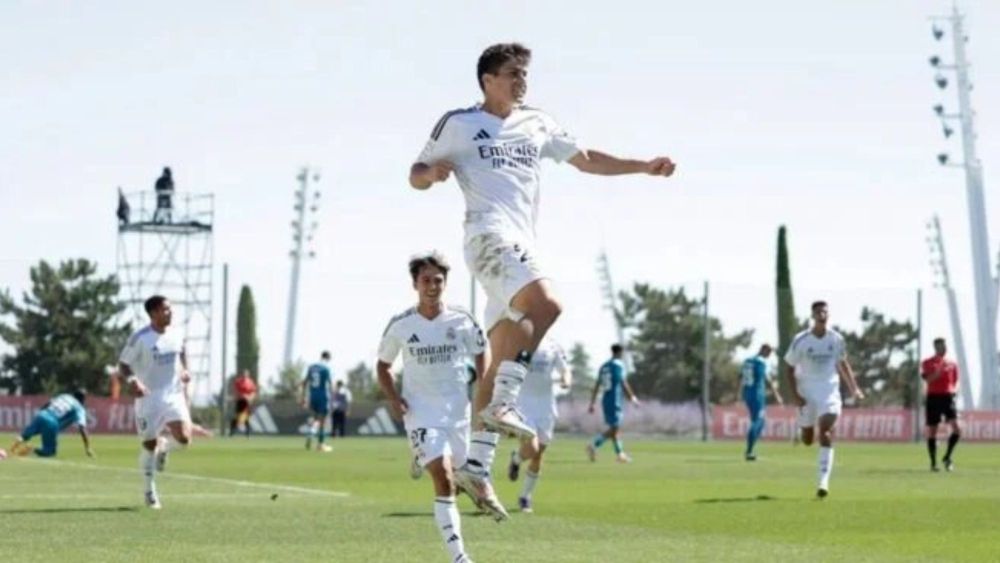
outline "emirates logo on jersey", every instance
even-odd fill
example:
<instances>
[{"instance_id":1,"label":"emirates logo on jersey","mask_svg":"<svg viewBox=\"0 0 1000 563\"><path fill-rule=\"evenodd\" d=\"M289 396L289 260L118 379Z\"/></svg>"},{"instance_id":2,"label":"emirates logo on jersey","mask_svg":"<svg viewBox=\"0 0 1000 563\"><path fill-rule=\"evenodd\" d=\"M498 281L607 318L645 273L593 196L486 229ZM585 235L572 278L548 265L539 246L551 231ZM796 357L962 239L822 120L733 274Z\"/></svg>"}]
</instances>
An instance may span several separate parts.
<instances>
[{"instance_id":1,"label":"emirates logo on jersey","mask_svg":"<svg viewBox=\"0 0 1000 563\"><path fill-rule=\"evenodd\" d=\"M492 169L511 168L520 168L533 169L537 167L540 153L538 146L529 141L517 143L486 144L478 145L478 152L481 159L491 159Z\"/></svg>"}]
</instances>

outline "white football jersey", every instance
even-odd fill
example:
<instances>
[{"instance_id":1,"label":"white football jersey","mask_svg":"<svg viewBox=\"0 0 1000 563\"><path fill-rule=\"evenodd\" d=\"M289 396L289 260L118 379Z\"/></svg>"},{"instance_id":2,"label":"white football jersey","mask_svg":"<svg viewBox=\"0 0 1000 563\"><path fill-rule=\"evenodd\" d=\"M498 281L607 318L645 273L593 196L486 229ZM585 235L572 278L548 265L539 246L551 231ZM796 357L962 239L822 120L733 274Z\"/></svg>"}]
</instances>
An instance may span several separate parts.
<instances>
[{"instance_id":1,"label":"white football jersey","mask_svg":"<svg viewBox=\"0 0 1000 563\"><path fill-rule=\"evenodd\" d=\"M569 369L567 360L563 350L556 342L545 339L532 356L530 368L519 394L518 402L526 412L539 412L551 410L555 414L556 408L554 386L560 377L562 372Z\"/></svg>"},{"instance_id":2,"label":"white football jersey","mask_svg":"<svg viewBox=\"0 0 1000 563\"><path fill-rule=\"evenodd\" d=\"M183 349L183 340L178 338L168 327L164 333L158 333L149 325L132 334L121 353L120 362L129 366L136 376L149 391L151 395L158 396L183 392L183 387L180 377L182 367L181 356Z\"/></svg>"},{"instance_id":3,"label":"white football jersey","mask_svg":"<svg viewBox=\"0 0 1000 563\"><path fill-rule=\"evenodd\" d=\"M839 361L846 358L846 349L843 336L833 329L828 329L822 338L815 336L811 330L806 330L798 334L790 345L784 360L790 365L795 367L795 373L797 380L807 383L824 383L839 384L839 378L836 366Z\"/></svg>"},{"instance_id":4,"label":"white football jersey","mask_svg":"<svg viewBox=\"0 0 1000 563\"><path fill-rule=\"evenodd\" d=\"M522 106L517 108L505 119L484 111L478 106L448 112L438 122L417 161L428 165L444 159L454 164L454 172L466 202L466 237L485 232L513 232L533 241L538 210L541 158L549 158L557 162L568 160L579 152L575 139L564 131L550 116L539 110Z\"/></svg>"},{"instance_id":5,"label":"white football jersey","mask_svg":"<svg viewBox=\"0 0 1000 563\"><path fill-rule=\"evenodd\" d=\"M405 421L408 428L431 427L451 427L470 417L468 395L469 366L477 356L485 351L486 342L480 327L468 312L458 307L446 306L436 319L426 319L414 307L394 317L389 323L383 335L378 352L378 360L391 364L401 352L403 362L402 383L402 396L410 407Z\"/></svg>"}]
</instances>

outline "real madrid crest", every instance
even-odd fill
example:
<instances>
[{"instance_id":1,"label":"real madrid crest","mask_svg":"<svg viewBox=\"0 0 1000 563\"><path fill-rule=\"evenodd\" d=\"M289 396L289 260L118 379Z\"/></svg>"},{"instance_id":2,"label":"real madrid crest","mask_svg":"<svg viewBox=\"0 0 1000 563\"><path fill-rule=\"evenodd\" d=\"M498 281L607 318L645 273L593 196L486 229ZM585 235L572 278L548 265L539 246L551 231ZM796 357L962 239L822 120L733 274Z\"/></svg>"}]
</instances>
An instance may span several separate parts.
<instances>
[{"instance_id":1,"label":"real madrid crest","mask_svg":"<svg viewBox=\"0 0 1000 563\"><path fill-rule=\"evenodd\" d=\"M449 326L446 332L446 338L450 340L455 340L456 336L456 333L454 328Z\"/></svg>"}]
</instances>

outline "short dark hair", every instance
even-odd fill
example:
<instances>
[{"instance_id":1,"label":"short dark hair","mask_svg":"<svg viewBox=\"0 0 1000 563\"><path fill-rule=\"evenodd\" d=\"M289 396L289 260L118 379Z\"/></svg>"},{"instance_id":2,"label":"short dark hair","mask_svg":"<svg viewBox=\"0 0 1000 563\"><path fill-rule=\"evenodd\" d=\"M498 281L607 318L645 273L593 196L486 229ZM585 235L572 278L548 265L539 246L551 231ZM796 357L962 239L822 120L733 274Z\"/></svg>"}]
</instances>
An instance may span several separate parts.
<instances>
[{"instance_id":1,"label":"short dark hair","mask_svg":"<svg viewBox=\"0 0 1000 563\"><path fill-rule=\"evenodd\" d=\"M167 298L161 295L153 295L146 300L144 304L144 308L147 314L152 314L156 310L163 306L163 305L167 300Z\"/></svg>"},{"instance_id":2,"label":"short dark hair","mask_svg":"<svg viewBox=\"0 0 1000 563\"><path fill-rule=\"evenodd\" d=\"M828 303L822 300L816 300L818 301L814 301L811 305L811 311L815 312L818 308L824 307L828 307Z\"/></svg>"},{"instance_id":3,"label":"short dark hair","mask_svg":"<svg viewBox=\"0 0 1000 563\"><path fill-rule=\"evenodd\" d=\"M72 395L81 405L85 403L86 395L85 391L81 389L77 389L72 392Z\"/></svg>"},{"instance_id":4,"label":"short dark hair","mask_svg":"<svg viewBox=\"0 0 1000 563\"><path fill-rule=\"evenodd\" d=\"M420 272L424 267L431 266L438 268L443 274L446 280L450 270L450 266L444 256L436 251L433 251L427 254L414 256L409 262L408 268L412 279L415 283Z\"/></svg>"},{"instance_id":5,"label":"short dark hair","mask_svg":"<svg viewBox=\"0 0 1000 563\"><path fill-rule=\"evenodd\" d=\"M945 338L941 337L938 337L933 340L933 344L935 345L940 344L945 344L946 342Z\"/></svg>"},{"instance_id":6,"label":"short dark hair","mask_svg":"<svg viewBox=\"0 0 1000 563\"><path fill-rule=\"evenodd\" d=\"M611 351L613 355L618 355L624 352L624 347L620 344L616 343L611 346Z\"/></svg>"},{"instance_id":7,"label":"short dark hair","mask_svg":"<svg viewBox=\"0 0 1000 563\"><path fill-rule=\"evenodd\" d=\"M481 90L484 89L483 74L497 74L501 66L507 62L512 60L526 64L530 63L531 55L531 50L519 43L513 43L503 43L491 45L484 50L480 56L477 65L477 78Z\"/></svg>"},{"instance_id":8,"label":"short dark hair","mask_svg":"<svg viewBox=\"0 0 1000 563\"><path fill-rule=\"evenodd\" d=\"M327 360L331 359L331 355L329 351L324 350L321 354L321 359L326 360Z\"/></svg>"}]
</instances>

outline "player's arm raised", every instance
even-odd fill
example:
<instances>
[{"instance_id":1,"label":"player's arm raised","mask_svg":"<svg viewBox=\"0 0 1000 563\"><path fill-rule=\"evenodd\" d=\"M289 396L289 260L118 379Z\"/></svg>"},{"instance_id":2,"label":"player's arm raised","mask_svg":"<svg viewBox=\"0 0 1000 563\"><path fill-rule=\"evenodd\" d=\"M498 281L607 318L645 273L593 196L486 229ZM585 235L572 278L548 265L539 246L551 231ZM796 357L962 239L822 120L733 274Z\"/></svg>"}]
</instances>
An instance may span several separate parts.
<instances>
[{"instance_id":1,"label":"player's arm raised","mask_svg":"<svg viewBox=\"0 0 1000 563\"><path fill-rule=\"evenodd\" d=\"M400 419L408 412L408 406L405 400L398 393L395 386L395 381L391 371L391 364L378 359L376 366L376 370L379 384L391 407L395 416ZM482 355L477 356L477 369L479 369L479 359Z\"/></svg>"},{"instance_id":2,"label":"player's arm raised","mask_svg":"<svg viewBox=\"0 0 1000 563\"><path fill-rule=\"evenodd\" d=\"M675 163L668 157L658 157L648 160L622 159L600 151L590 149L579 152L567 161L581 171L586 173L600 175L647 174L657 176L668 176L672 175L676 167Z\"/></svg>"}]
</instances>

